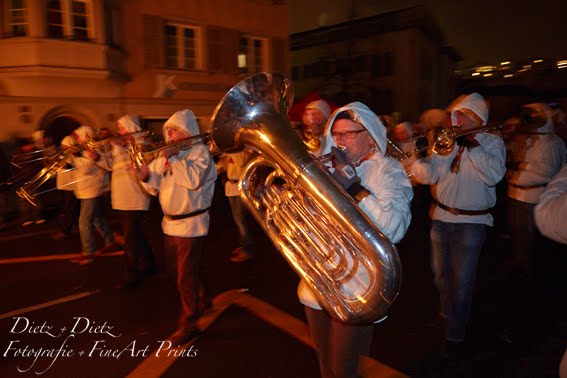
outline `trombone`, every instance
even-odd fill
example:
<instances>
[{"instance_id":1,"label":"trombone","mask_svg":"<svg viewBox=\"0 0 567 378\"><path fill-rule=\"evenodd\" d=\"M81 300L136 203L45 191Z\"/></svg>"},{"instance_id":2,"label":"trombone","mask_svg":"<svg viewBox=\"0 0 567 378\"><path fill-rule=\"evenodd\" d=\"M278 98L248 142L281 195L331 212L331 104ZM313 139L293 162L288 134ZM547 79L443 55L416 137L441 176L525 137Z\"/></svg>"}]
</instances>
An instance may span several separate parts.
<instances>
[{"instance_id":1,"label":"trombone","mask_svg":"<svg viewBox=\"0 0 567 378\"><path fill-rule=\"evenodd\" d=\"M503 127L502 123L490 126L486 126L456 133L455 128L459 128L461 126L443 127L435 127L429 131L430 134L417 136L406 140L403 142L410 142L414 141L420 146L407 152L403 152L398 148L405 158L407 158L414 154L420 153L425 151L429 151L444 156L448 155L452 152L457 139L457 138L491 130L501 129Z\"/></svg>"}]
</instances>

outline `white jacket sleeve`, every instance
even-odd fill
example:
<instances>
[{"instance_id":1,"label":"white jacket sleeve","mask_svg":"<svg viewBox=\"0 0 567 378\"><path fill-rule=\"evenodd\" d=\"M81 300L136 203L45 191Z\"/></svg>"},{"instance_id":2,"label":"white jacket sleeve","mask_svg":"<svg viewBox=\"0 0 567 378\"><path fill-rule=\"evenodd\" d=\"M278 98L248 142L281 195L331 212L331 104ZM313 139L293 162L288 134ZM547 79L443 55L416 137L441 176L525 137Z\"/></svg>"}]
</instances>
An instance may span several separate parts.
<instances>
[{"instance_id":1,"label":"white jacket sleeve","mask_svg":"<svg viewBox=\"0 0 567 378\"><path fill-rule=\"evenodd\" d=\"M214 163L206 147L202 145L192 148L186 156L182 157L178 155L170 157L169 162L177 185L193 190L197 189L203 185L208 177L209 166Z\"/></svg>"},{"instance_id":2,"label":"white jacket sleeve","mask_svg":"<svg viewBox=\"0 0 567 378\"><path fill-rule=\"evenodd\" d=\"M384 158L385 164L376 164L366 172L362 180L362 185L371 192L359 205L361 209L390 240L393 243L397 243L402 239L406 232L411 220L410 204L413 197L413 190L411 184L400 163L390 158Z\"/></svg>"},{"instance_id":3,"label":"white jacket sleeve","mask_svg":"<svg viewBox=\"0 0 567 378\"><path fill-rule=\"evenodd\" d=\"M547 183L561 168L565 162L565 158L566 154L565 145L562 140L554 135L550 135L539 141L535 147L537 152L531 156L537 157L521 163L519 170L509 172L511 181L517 185L524 186L539 185Z\"/></svg>"},{"instance_id":4,"label":"white jacket sleeve","mask_svg":"<svg viewBox=\"0 0 567 378\"><path fill-rule=\"evenodd\" d=\"M543 235L560 243L567 244L567 223L564 219L567 213L567 164L561 170L548 185L543 193L540 197L539 202L535 207L534 212L535 221L538 228Z\"/></svg>"},{"instance_id":5,"label":"white jacket sleeve","mask_svg":"<svg viewBox=\"0 0 567 378\"><path fill-rule=\"evenodd\" d=\"M476 140L479 142L480 146L469 150L469 156L473 164L476 173L480 180L488 186L494 186L502 180L506 172L505 162L506 160L506 152L503 140L498 136L486 133L481 133L476 135Z\"/></svg>"}]
</instances>

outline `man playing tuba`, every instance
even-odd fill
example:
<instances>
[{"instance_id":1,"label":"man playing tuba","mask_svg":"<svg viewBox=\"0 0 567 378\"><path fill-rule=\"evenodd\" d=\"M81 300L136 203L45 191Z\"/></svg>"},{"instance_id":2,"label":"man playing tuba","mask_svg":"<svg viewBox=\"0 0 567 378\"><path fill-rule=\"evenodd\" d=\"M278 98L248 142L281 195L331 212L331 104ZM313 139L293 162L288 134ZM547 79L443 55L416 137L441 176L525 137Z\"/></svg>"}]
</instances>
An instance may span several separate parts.
<instances>
[{"instance_id":1,"label":"man playing tuba","mask_svg":"<svg viewBox=\"0 0 567 378\"><path fill-rule=\"evenodd\" d=\"M393 243L400 242L411 221L410 204L413 194L411 184L400 163L395 159L384 156L387 144L386 130L377 116L365 105L359 102L353 102L335 111L331 116L325 135L324 153L333 152L334 158L333 176L358 204L360 208L389 239ZM359 355L369 355L373 329L373 324L348 324L333 318L324 310L303 280L299 287L298 292L301 303L305 305L309 327L318 355L322 377L335 377L357 376Z\"/></svg>"}]
</instances>

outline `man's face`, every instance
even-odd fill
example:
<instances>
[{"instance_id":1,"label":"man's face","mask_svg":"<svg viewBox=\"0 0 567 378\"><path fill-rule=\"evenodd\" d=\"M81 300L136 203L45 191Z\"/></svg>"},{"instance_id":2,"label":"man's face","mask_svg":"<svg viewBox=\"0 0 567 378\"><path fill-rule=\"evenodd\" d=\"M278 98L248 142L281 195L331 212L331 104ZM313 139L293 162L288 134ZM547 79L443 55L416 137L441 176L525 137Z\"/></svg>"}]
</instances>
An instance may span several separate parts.
<instances>
[{"instance_id":1,"label":"man's face","mask_svg":"<svg viewBox=\"0 0 567 378\"><path fill-rule=\"evenodd\" d=\"M406 128L401 126L397 126L399 127L395 127L393 131L393 136L395 140L399 142L404 141L410 138L410 135Z\"/></svg>"},{"instance_id":2,"label":"man's face","mask_svg":"<svg viewBox=\"0 0 567 378\"><path fill-rule=\"evenodd\" d=\"M460 126L460 130L468 130L478 128L482 125L482 120L475 113L468 109L461 109L453 111L456 119L456 125Z\"/></svg>"},{"instance_id":3,"label":"man's face","mask_svg":"<svg viewBox=\"0 0 567 378\"><path fill-rule=\"evenodd\" d=\"M304 131L314 133L312 134L318 135L322 134L324 126L326 122L325 116L319 110L313 109L306 109L303 114L302 118L304 126Z\"/></svg>"},{"instance_id":4,"label":"man's face","mask_svg":"<svg viewBox=\"0 0 567 378\"><path fill-rule=\"evenodd\" d=\"M176 127L165 127L165 133L169 142L173 142L185 139L191 136L188 132L182 129L180 129Z\"/></svg>"},{"instance_id":5,"label":"man's face","mask_svg":"<svg viewBox=\"0 0 567 378\"><path fill-rule=\"evenodd\" d=\"M351 162L356 162L369 153L374 145L374 141L366 129L359 124L353 121L345 119L339 119L334 122L332 126L332 135L336 145L340 148L344 148L346 157Z\"/></svg>"}]
</instances>

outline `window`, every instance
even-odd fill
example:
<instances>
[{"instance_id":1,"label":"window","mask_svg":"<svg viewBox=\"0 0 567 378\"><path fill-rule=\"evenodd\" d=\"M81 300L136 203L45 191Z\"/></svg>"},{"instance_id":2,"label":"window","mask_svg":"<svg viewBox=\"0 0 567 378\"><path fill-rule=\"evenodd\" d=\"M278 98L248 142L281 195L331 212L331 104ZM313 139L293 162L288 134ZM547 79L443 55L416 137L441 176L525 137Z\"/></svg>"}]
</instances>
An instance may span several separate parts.
<instances>
[{"instance_id":1,"label":"window","mask_svg":"<svg viewBox=\"0 0 567 378\"><path fill-rule=\"evenodd\" d=\"M47 3L47 35L51 38L69 38L75 40L87 41L94 38L93 30L90 26L92 23L92 13L89 0L49 0Z\"/></svg>"},{"instance_id":2,"label":"window","mask_svg":"<svg viewBox=\"0 0 567 378\"><path fill-rule=\"evenodd\" d=\"M24 0L12 0L7 2L6 17L7 15L6 22L7 34L14 36L24 36L28 35L28 14Z\"/></svg>"},{"instance_id":3,"label":"window","mask_svg":"<svg viewBox=\"0 0 567 378\"><path fill-rule=\"evenodd\" d=\"M240 38L238 58L238 66L240 74L251 74L261 72L265 70L265 63L266 59L265 56L266 46L265 40L252 37L245 36Z\"/></svg>"},{"instance_id":4,"label":"window","mask_svg":"<svg viewBox=\"0 0 567 378\"><path fill-rule=\"evenodd\" d=\"M166 53L166 63L167 67L173 68L194 70L201 69L201 54L199 46L200 38L200 30L197 28L183 25L171 24L167 24L165 27L166 45L165 43Z\"/></svg>"}]
</instances>

